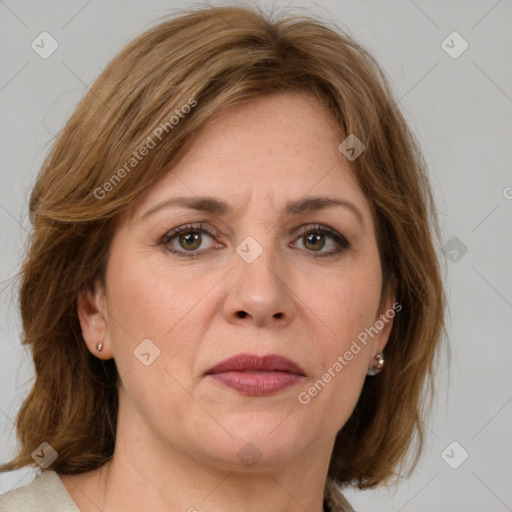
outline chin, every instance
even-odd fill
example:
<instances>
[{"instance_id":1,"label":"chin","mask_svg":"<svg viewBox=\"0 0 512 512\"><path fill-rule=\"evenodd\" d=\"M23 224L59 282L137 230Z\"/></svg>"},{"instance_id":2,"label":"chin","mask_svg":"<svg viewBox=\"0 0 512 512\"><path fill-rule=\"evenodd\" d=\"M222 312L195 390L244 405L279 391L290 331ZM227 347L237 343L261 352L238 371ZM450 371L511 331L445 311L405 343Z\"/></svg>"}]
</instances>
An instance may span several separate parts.
<instances>
[{"instance_id":1,"label":"chin","mask_svg":"<svg viewBox=\"0 0 512 512\"><path fill-rule=\"evenodd\" d=\"M201 439L210 439L209 445L204 448L204 453L219 466L231 470L261 470L268 469L287 462L292 459L305 449L307 445L308 433L300 430L297 420L293 418L293 413L284 421L287 415L282 413L273 413L267 412L237 414L234 418L225 417L218 420L224 428L219 427Z\"/></svg>"},{"instance_id":2,"label":"chin","mask_svg":"<svg viewBox=\"0 0 512 512\"><path fill-rule=\"evenodd\" d=\"M217 446L215 451L208 450L206 455L215 466L226 470L240 472L254 472L271 470L288 463L296 457L301 450L298 447L282 441L277 443L263 440L256 440L253 442L244 440L239 442L235 441L230 443L226 446ZM236 449L232 448L236 445Z\"/></svg>"}]
</instances>

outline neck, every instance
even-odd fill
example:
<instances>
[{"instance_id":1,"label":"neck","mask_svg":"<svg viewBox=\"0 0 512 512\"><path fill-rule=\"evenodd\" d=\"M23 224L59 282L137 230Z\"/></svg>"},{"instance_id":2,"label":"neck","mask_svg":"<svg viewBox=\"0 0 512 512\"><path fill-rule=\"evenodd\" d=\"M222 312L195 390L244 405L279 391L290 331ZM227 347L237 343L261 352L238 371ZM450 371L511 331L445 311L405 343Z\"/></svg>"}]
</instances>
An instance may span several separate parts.
<instances>
[{"instance_id":1,"label":"neck","mask_svg":"<svg viewBox=\"0 0 512 512\"><path fill-rule=\"evenodd\" d=\"M120 413L117 427L115 452L112 459L97 470L75 475L62 475L61 479L81 511L149 510L153 511L222 512L240 511L253 512L264 510L279 512L322 512L325 482L334 440L317 441L292 457L281 461L260 459L253 467L243 467L238 460L221 462L207 453L194 453L182 446L172 446L153 433L143 421L125 421Z\"/></svg>"},{"instance_id":2,"label":"neck","mask_svg":"<svg viewBox=\"0 0 512 512\"><path fill-rule=\"evenodd\" d=\"M242 471L219 467L204 460L199 461L188 455L175 450L160 451L157 455L129 440L133 439L120 435L117 440L113 459L99 469L76 475L62 475L62 480L81 512L95 511L136 510L200 512L204 510L219 512L272 510L276 512L322 512L324 487L327 474L327 464L322 464L323 472L309 454L297 461L276 467L262 467L257 471L255 467Z\"/></svg>"}]
</instances>

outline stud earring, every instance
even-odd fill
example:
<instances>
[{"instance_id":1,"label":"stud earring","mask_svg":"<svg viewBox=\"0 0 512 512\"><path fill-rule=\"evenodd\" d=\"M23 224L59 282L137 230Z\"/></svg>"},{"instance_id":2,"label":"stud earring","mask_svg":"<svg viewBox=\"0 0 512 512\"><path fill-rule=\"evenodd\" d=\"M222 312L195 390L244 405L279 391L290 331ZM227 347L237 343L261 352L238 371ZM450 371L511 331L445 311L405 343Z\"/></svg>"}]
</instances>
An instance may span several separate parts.
<instances>
[{"instance_id":1,"label":"stud earring","mask_svg":"<svg viewBox=\"0 0 512 512\"><path fill-rule=\"evenodd\" d=\"M103 343L102 342L98 342L97 346L96 347L96 351L99 352L101 351L103 347Z\"/></svg>"},{"instance_id":2,"label":"stud earring","mask_svg":"<svg viewBox=\"0 0 512 512\"><path fill-rule=\"evenodd\" d=\"M382 351L375 356L375 360L377 361L377 364L371 368L368 369L367 374L367 375L372 376L377 375L381 370L384 364L384 356Z\"/></svg>"}]
</instances>

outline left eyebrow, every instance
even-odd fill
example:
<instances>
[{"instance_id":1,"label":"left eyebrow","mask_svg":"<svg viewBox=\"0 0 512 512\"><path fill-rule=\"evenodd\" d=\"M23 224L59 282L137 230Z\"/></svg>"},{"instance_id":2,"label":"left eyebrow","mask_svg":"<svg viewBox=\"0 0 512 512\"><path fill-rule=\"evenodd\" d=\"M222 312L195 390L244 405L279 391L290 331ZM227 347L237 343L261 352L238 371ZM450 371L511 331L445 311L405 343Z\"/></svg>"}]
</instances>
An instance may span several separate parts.
<instances>
[{"instance_id":1,"label":"left eyebrow","mask_svg":"<svg viewBox=\"0 0 512 512\"><path fill-rule=\"evenodd\" d=\"M138 222L145 220L154 214L158 211L175 206L179 206L220 216L225 216L232 215L234 212L228 203L220 199L212 197L174 197L158 203L142 215L138 220ZM312 212L334 207L342 207L351 212L358 220L363 227L365 225L363 216L358 208L352 202L342 199L324 196L311 196L295 201L289 201L283 209L284 215L298 215L307 212Z\"/></svg>"}]
</instances>

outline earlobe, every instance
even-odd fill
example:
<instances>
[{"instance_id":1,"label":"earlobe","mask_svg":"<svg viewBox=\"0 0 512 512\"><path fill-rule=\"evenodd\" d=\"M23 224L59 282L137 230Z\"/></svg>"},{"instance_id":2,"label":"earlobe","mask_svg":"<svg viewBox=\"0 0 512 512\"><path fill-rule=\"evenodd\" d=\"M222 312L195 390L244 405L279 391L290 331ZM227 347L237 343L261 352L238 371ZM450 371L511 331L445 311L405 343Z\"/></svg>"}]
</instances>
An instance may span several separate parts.
<instances>
[{"instance_id":1,"label":"earlobe","mask_svg":"<svg viewBox=\"0 0 512 512\"><path fill-rule=\"evenodd\" d=\"M108 318L106 309L105 290L102 283L99 279L94 282L92 287L83 288L79 293L77 297L77 313L85 343L92 354L101 359L110 359L112 355L109 337Z\"/></svg>"}]
</instances>

